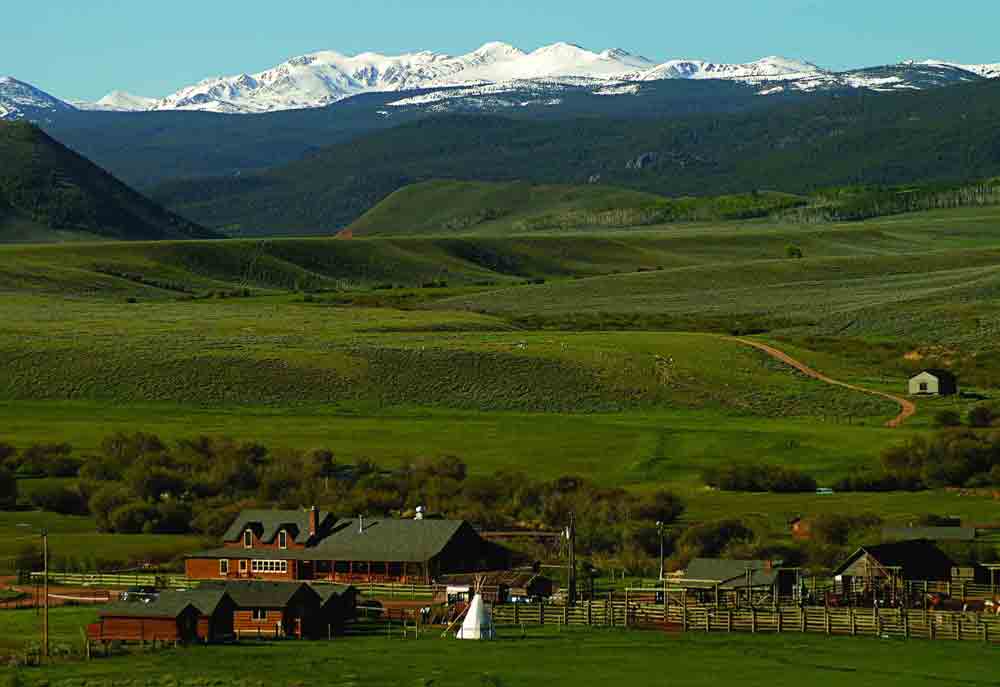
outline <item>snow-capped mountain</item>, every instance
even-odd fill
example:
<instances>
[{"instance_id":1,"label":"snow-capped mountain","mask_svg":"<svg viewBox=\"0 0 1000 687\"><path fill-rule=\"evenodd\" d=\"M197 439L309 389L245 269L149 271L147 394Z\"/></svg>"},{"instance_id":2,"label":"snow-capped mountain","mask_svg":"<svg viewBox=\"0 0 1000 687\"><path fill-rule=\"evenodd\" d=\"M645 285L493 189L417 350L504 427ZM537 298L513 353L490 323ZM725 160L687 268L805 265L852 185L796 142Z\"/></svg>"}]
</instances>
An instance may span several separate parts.
<instances>
[{"instance_id":1,"label":"snow-capped mountain","mask_svg":"<svg viewBox=\"0 0 1000 687\"><path fill-rule=\"evenodd\" d=\"M91 105L91 109L121 111L140 111L153 109L159 103L160 99L140 96L121 91L114 91L99 100Z\"/></svg>"},{"instance_id":2,"label":"snow-capped mountain","mask_svg":"<svg viewBox=\"0 0 1000 687\"><path fill-rule=\"evenodd\" d=\"M9 78L0 81L0 118L44 118L47 112L85 110L143 111L158 110L196 110L238 114L321 107L364 93L402 93L392 105L442 108L440 103L464 100L473 111L480 102L493 109L541 103L555 106L566 88L583 89L596 95L621 97L639 94L650 82L675 79L732 81L751 85L759 94L846 89L864 89L882 91L923 89L985 78L1000 78L1000 64L967 65L932 60L841 72L830 71L806 61L773 56L740 65L699 60L671 60L661 63L618 49L594 52L573 44L559 43L527 52L505 43L493 42L465 55L453 56L429 51L393 56L365 52L351 57L331 50L299 56L263 72L207 79L162 98L147 98L116 90L95 103L76 103L70 105L24 83Z\"/></svg>"},{"instance_id":3,"label":"snow-capped mountain","mask_svg":"<svg viewBox=\"0 0 1000 687\"><path fill-rule=\"evenodd\" d=\"M762 94L840 88L868 88L881 91L929 87L950 81L1000 77L1000 65L963 65L945 62L903 63L908 71L897 70L888 75L877 69L837 73L825 70L810 62L775 56L740 65L697 60L671 60L661 64L617 48L596 53L571 43L557 43L528 53L506 43L494 42L459 57L426 51L392 57L370 52L350 57L330 50L297 57L264 72L208 79L151 103L148 99L113 94L100 101L95 107L140 110L202 110L232 113L249 113L325 106L357 94L375 92L393 92L460 87L459 91L436 96L437 101L485 87L490 93L522 91L526 84L557 86L594 85L595 93L622 95L638 92L631 84L668 79L711 79L735 81L759 86ZM410 105L412 98L402 99Z\"/></svg>"},{"instance_id":4,"label":"snow-capped mountain","mask_svg":"<svg viewBox=\"0 0 1000 687\"><path fill-rule=\"evenodd\" d=\"M26 118L33 119L44 119L51 115L63 112L70 112L76 110L73 106L31 85L10 77L0 77L0 120L10 120Z\"/></svg>"}]
</instances>

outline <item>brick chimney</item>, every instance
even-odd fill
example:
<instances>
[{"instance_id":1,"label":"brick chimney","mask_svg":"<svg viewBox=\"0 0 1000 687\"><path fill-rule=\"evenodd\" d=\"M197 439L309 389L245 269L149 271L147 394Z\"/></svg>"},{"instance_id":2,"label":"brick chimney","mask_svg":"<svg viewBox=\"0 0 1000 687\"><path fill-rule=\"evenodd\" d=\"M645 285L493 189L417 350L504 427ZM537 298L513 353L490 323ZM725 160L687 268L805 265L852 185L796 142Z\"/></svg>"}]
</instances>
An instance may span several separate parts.
<instances>
[{"instance_id":1,"label":"brick chimney","mask_svg":"<svg viewBox=\"0 0 1000 687\"><path fill-rule=\"evenodd\" d=\"M317 533L318 527L318 509L314 504L309 511L309 518L308 522L309 526L309 533L310 537L314 537Z\"/></svg>"}]
</instances>

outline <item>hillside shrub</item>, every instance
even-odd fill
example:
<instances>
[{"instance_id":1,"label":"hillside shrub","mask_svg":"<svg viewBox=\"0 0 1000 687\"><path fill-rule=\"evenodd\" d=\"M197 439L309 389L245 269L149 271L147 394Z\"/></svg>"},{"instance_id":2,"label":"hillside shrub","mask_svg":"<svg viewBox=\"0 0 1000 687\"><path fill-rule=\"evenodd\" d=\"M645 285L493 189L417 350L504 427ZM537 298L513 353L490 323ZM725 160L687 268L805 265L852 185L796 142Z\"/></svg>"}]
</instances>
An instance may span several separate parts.
<instances>
[{"instance_id":1,"label":"hillside shrub","mask_svg":"<svg viewBox=\"0 0 1000 687\"><path fill-rule=\"evenodd\" d=\"M858 515L850 515L835 513L817 515L812 521L811 532L813 541L821 545L844 546L871 533L872 530L881 526L882 521L880 517L869 513Z\"/></svg>"},{"instance_id":2,"label":"hillside shrub","mask_svg":"<svg viewBox=\"0 0 1000 687\"><path fill-rule=\"evenodd\" d=\"M992 425L994 417L994 413L991 407L984 405L978 405L969 410L967 420L970 427L979 428L986 428Z\"/></svg>"},{"instance_id":3,"label":"hillside shrub","mask_svg":"<svg viewBox=\"0 0 1000 687\"><path fill-rule=\"evenodd\" d=\"M88 513L88 507L79 490L59 485L41 485L34 490L31 495L31 502L35 507L45 511L68 515L83 515Z\"/></svg>"},{"instance_id":4,"label":"hillside shrub","mask_svg":"<svg viewBox=\"0 0 1000 687\"><path fill-rule=\"evenodd\" d=\"M0 467L0 509L7 510L15 508L17 504L18 494L18 486L16 476L7 469Z\"/></svg>"},{"instance_id":5,"label":"hillside shrub","mask_svg":"<svg viewBox=\"0 0 1000 687\"><path fill-rule=\"evenodd\" d=\"M710 467L704 471L702 476L705 484L726 491L792 493L814 491L817 487L816 480L794 468L774 465L743 463L735 463L726 465Z\"/></svg>"},{"instance_id":6,"label":"hillside shrub","mask_svg":"<svg viewBox=\"0 0 1000 687\"><path fill-rule=\"evenodd\" d=\"M934 425L940 428L955 427L962 425L962 420L960 415L957 411L949 409L937 411L934 417Z\"/></svg>"}]
</instances>

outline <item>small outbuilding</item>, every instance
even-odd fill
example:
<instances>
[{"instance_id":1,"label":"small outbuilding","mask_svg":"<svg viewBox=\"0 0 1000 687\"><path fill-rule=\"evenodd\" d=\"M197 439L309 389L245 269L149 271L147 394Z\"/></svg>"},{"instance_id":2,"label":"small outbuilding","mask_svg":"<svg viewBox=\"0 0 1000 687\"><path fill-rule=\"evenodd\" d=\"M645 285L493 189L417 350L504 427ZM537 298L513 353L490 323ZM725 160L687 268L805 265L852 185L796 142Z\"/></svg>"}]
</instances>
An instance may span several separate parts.
<instances>
[{"instance_id":1,"label":"small outbuilding","mask_svg":"<svg viewBox=\"0 0 1000 687\"><path fill-rule=\"evenodd\" d=\"M98 609L99 620L87 626L88 640L100 642L120 641L125 642L212 642L227 639L233 635L233 614L235 605L231 597L222 589L198 589L187 591L163 591L151 598L131 601L120 601Z\"/></svg>"},{"instance_id":2,"label":"small outbuilding","mask_svg":"<svg viewBox=\"0 0 1000 687\"><path fill-rule=\"evenodd\" d=\"M958 393L958 386L957 377L950 371L938 369L930 369L917 374L909 380L908 390L911 396L950 396Z\"/></svg>"},{"instance_id":3,"label":"small outbuilding","mask_svg":"<svg viewBox=\"0 0 1000 687\"><path fill-rule=\"evenodd\" d=\"M236 637L317 638L325 635L326 624L322 612L323 599L319 593L308 584L296 582L241 581L226 583L220 587L234 602L233 627Z\"/></svg>"}]
</instances>

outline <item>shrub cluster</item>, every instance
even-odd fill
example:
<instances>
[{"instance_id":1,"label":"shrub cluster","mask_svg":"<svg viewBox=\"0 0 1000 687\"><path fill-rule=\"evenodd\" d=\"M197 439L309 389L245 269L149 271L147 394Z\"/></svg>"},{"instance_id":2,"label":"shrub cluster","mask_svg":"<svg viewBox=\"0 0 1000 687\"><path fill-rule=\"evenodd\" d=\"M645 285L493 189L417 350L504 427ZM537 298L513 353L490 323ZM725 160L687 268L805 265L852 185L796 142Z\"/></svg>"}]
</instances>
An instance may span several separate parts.
<instances>
[{"instance_id":1,"label":"shrub cluster","mask_svg":"<svg viewBox=\"0 0 1000 687\"><path fill-rule=\"evenodd\" d=\"M259 444L204 437L168 444L152 434L114 434L103 441L98 454L83 459L77 488L54 487L37 490L32 498L37 507L60 512L91 511L102 531L121 533L199 533L218 537L240 509L250 507L298 508L314 504L339 516L407 516L418 504L443 516L465 519L484 528L529 527L560 529L575 515L580 548L596 554L615 554L625 551L648 557L658 551L655 522L673 523L685 509L679 499L667 490L637 495L618 488L605 488L581 478L567 477L548 482L534 480L520 472L502 471L490 476L469 475L465 463L456 457L415 460L393 470L381 469L367 459L341 464L330 450L274 450Z\"/></svg>"},{"instance_id":2,"label":"shrub cluster","mask_svg":"<svg viewBox=\"0 0 1000 687\"><path fill-rule=\"evenodd\" d=\"M743 463L733 463L724 465L711 467L703 471L702 478L707 485L726 491L759 492L792 493L815 491L817 484L816 480L794 468L774 465Z\"/></svg>"}]
</instances>

